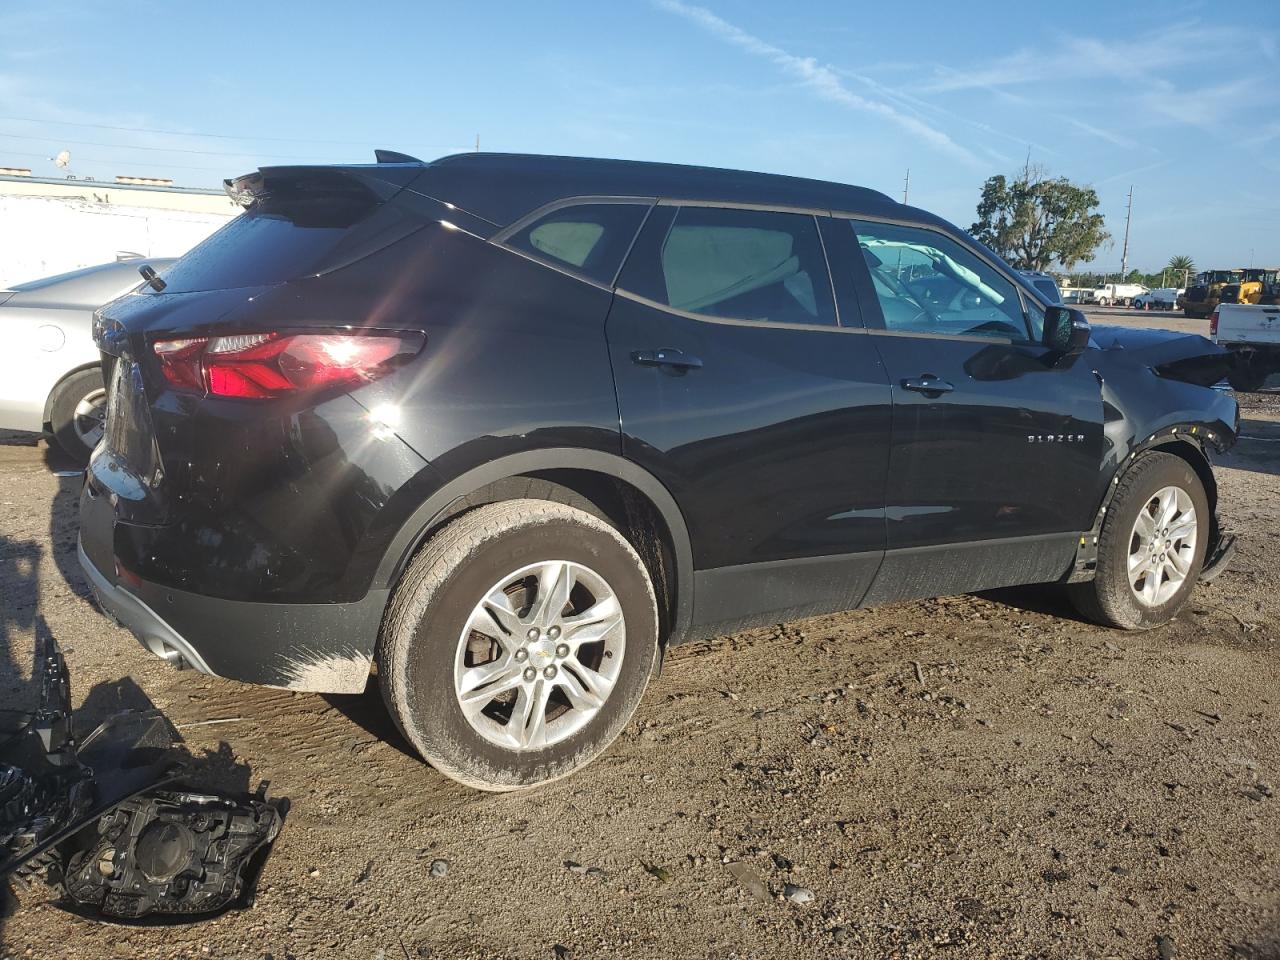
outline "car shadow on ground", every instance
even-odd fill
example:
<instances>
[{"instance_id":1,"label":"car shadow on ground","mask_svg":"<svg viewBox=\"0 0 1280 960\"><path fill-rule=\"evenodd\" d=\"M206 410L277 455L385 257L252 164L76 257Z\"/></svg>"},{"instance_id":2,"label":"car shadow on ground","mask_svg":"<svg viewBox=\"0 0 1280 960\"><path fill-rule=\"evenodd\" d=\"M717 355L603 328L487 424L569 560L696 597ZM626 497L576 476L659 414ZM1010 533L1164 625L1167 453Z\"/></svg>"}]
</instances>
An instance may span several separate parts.
<instances>
[{"instance_id":1,"label":"car shadow on ground","mask_svg":"<svg viewBox=\"0 0 1280 960\"><path fill-rule=\"evenodd\" d=\"M382 698L376 677L371 676L363 694L321 694L322 699L353 723L371 736L391 746L405 756L416 761L421 759L414 748L400 731Z\"/></svg>"},{"instance_id":2,"label":"car shadow on ground","mask_svg":"<svg viewBox=\"0 0 1280 960\"><path fill-rule=\"evenodd\" d=\"M1035 584L1001 588L979 592L974 595L1016 610L1022 610L1086 624L1093 624L1078 612L1068 598L1067 592L1061 584Z\"/></svg>"}]
</instances>

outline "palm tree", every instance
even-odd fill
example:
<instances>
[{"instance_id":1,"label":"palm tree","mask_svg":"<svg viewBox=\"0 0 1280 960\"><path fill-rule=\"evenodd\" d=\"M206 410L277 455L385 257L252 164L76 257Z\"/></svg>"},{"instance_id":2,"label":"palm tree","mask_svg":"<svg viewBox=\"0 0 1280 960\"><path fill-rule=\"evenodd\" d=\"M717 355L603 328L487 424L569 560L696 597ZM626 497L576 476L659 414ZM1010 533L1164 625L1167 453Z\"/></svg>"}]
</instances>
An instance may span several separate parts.
<instances>
[{"instance_id":1,"label":"palm tree","mask_svg":"<svg viewBox=\"0 0 1280 960\"><path fill-rule=\"evenodd\" d=\"M1175 283L1181 281L1181 285L1185 286L1191 276L1195 275L1196 269L1193 259L1186 255L1176 255L1171 258L1166 269L1175 276Z\"/></svg>"}]
</instances>

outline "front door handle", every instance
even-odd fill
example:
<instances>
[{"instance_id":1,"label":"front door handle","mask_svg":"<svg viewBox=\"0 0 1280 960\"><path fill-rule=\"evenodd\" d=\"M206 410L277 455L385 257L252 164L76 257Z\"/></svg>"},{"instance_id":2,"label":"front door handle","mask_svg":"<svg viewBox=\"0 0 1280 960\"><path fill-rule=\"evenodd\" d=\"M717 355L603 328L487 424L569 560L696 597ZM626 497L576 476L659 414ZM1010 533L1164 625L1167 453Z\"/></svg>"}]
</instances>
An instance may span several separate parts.
<instances>
[{"instance_id":1,"label":"front door handle","mask_svg":"<svg viewBox=\"0 0 1280 960\"><path fill-rule=\"evenodd\" d=\"M926 373L916 378L908 378L901 381L901 385L903 389L921 393L926 395L937 396L953 391L954 387L951 383L940 379L935 375Z\"/></svg>"},{"instance_id":2,"label":"front door handle","mask_svg":"<svg viewBox=\"0 0 1280 960\"><path fill-rule=\"evenodd\" d=\"M676 370L700 369L703 365L702 360L676 349L666 348L652 350L640 350L632 352L631 357L634 363L644 366L666 367Z\"/></svg>"}]
</instances>

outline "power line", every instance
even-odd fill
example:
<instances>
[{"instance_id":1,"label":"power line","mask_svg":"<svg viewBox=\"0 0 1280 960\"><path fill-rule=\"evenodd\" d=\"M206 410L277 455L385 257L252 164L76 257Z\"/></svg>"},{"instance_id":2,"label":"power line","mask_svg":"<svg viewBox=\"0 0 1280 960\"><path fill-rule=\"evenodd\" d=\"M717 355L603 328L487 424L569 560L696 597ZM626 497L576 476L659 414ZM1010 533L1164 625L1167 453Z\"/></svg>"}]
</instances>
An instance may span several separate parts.
<instances>
[{"instance_id":1,"label":"power line","mask_svg":"<svg viewBox=\"0 0 1280 960\"><path fill-rule=\"evenodd\" d=\"M274 155L251 152L235 152L213 151L185 148L175 148L109 143L52 137L39 137L6 133L0 133L0 138L74 145L106 147L116 149L171 153L181 153L209 156L258 157L270 159L285 159L317 162L313 156L289 155Z\"/></svg>"},{"instance_id":2,"label":"power line","mask_svg":"<svg viewBox=\"0 0 1280 960\"><path fill-rule=\"evenodd\" d=\"M149 167L159 169L175 169L209 171L221 172L225 175L228 167L222 166L217 167L174 164L159 161L111 160L99 158L77 156L76 162L107 165L124 164L134 167ZM3 150L0 154L0 160L6 157L27 157L51 160L47 153L39 153Z\"/></svg>"},{"instance_id":3,"label":"power line","mask_svg":"<svg viewBox=\"0 0 1280 960\"><path fill-rule=\"evenodd\" d=\"M13 122L25 122L141 133L175 136L221 139L340 145L367 146L367 141L321 140L310 140L299 138L272 137L253 135L236 135L165 130L151 128L77 122L21 117L0 117L0 121Z\"/></svg>"}]
</instances>

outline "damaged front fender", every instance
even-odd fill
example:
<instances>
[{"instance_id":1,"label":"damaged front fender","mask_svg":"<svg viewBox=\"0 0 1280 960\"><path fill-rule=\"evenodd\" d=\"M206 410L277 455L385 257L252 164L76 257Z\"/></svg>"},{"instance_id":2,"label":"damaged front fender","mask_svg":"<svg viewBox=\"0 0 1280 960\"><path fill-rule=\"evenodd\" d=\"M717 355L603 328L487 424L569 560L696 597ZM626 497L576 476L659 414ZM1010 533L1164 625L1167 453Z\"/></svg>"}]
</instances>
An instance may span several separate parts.
<instances>
[{"instance_id":1,"label":"damaged front fender","mask_svg":"<svg viewBox=\"0 0 1280 960\"><path fill-rule=\"evenodd\" d=\"M1098 504L1092 528L1081 537L1075 564L1068 578L1072 581L1091 579L1096 565L1098 536L1121 476L1144 454L1158 450L1182 457L1194 468L1203 482L1212 512L1208 548L1201 578L1208 581L1222 569L1234 546L1234 536L1221 529L1216 513L1217 486L1212 469L1213 456L1233 446L1239 429L1239 408L1234 396L1221 381L1232 367L1229 353L1203 337L1162 331L1107 327L1095 329L1090 359L1101 386L1104 418L1103 458L1094 502Z\"/></svg>"}]
</instances>

